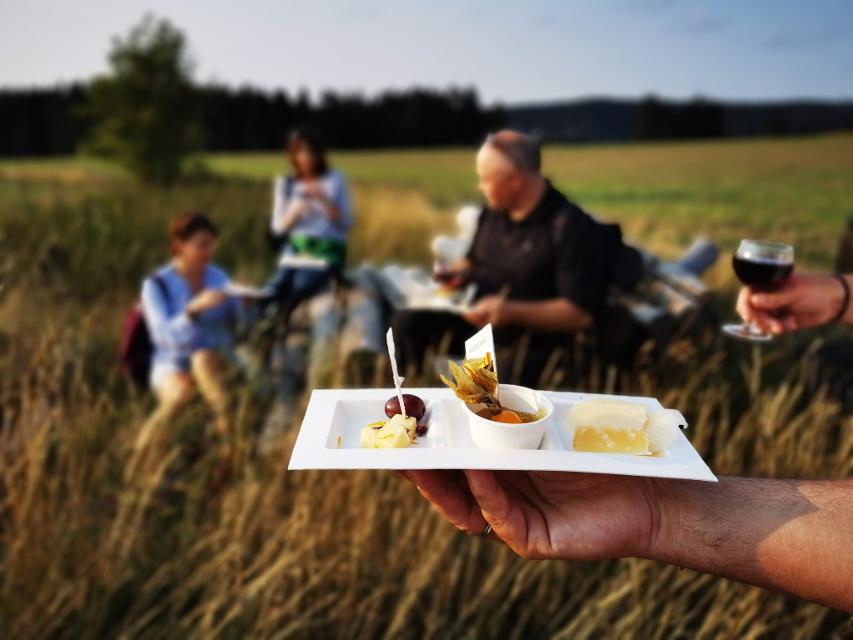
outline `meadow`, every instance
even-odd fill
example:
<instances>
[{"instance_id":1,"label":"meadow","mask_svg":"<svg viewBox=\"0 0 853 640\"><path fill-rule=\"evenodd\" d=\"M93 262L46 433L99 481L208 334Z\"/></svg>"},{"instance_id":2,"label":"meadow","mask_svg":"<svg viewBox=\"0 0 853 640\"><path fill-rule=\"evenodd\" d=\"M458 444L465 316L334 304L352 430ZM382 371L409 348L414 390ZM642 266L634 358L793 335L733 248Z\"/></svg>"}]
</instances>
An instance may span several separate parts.
<instances>
[{"instance_id":1,"label":"meadow","mask_svg":"<svg viewBox=\"0 0 853 640\"><path fill-rule=\"evenodd\" d=\"M123 479L135 433L153 402L128 386L116 367L116 342L123 312L135 299L142 276L165 259L164 228L174 212L195 207L209 211L222 228L219 261L245 281L260 281L273 261L264 237L273 176L283 170L281 154L211 154L198 159L206 170L170 189L145 188L109 164L88 159L0 160L0 636L9 638L316 637L699 637L846 637L853 629L847 615L734 582L642 560L583 563L523 561L496 544L459 534L430 510L413 488L392 473L286 472L299 416L274 450L262 453L253 444L268 405L249 382L236 388L237 463L225 479L217 474L222 453L203 440L208 414L195 405L174 426L174 448L154 476ZM820 137L674 144L548 147L544 157L545 173L583 207L622 224L628 236L664 257L674 257L698 234L715 239L725 253L706 278L716 288L719 313L729 313L736 288L727 255L741 237L768 236L793 243L802 269L831 269L840 234L853 210L853 136ZM771 477L838 478L853 476L853 423L816 377L807 354L844 332L830 328L754 349L713 335L701 342L676 344L661 367L608 375L594 365L574 388L602 391L616 379L623 391L653 396L682 409L692 424L688 436L716 473ZM351 262L396 260L426 264L430 234L453 229L452 215L461 204L477 200L472 148L333 153L333 161L352 181L359 220L351 239ZM338 375L333 384L352 383Z\"/></svg>"}]
</instances>

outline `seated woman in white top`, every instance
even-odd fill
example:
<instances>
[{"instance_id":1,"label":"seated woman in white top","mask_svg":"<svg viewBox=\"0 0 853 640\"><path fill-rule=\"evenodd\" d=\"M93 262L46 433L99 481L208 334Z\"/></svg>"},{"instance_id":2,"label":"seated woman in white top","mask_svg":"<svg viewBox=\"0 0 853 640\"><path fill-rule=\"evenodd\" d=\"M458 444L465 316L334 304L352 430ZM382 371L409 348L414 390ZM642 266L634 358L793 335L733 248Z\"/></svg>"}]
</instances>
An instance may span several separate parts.
<instances>
[{"instance_id":1,"label":"seated woman in white top","mask_svg":"<svg viewBox=\"0 0 853 640\"><path fill-rule=\"evenodd\" d=\"M274 185L274 201L270 227L271 235L281 247L278 260L296 256L310 256L325 261L326 268L291 266L279 266L276 273L266 286L269 295L279 301L286 317L298 304L321 290L328 282L333 273L343 268L346 252L346 237L354 219L347 184L342 174L328 166L323 145L317 135L307 130L298 130L291 133L287 147L294 174L276 178Z\"/></svg>"},{"instance_id":2,"label":"seated woman in white top","mask_svg":"<svg viewBox=\"0 0 853 640\"><path fill-rule=\"evenodd\" d=\"M145 280L142 289L142 308L154 349L149 382L159 401L158 409L140 437L151 438L153 432L165 419L174 417L178 409L190 399L196 386L216 414L216 430L221 433L227 429L228 394L222 375L222 359L231 357L234 338L233 329L239 315L239 301L225 293L230 280L224 271L211 263L216 243L217 229L204 214L190 213L179 216L170 227L171 261Z\"/></svg>"}]
</instances>

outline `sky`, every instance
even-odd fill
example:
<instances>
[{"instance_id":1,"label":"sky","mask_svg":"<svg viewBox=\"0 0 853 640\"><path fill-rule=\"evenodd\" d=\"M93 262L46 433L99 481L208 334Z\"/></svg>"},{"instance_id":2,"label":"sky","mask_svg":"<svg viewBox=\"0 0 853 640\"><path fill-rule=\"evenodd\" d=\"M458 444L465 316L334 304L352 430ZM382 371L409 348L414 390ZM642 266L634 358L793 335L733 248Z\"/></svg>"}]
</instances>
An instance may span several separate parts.
<instances>
[{"instance_id":1,"label":"sky","mask_svg":"<svg viewBox=\"0 0 853 640\"><path fill-rule=\"evenodd\" d=\"M650 94L683 99L698 95L729 100L806 98L853 99L853 0L512 0L397 0L242 1L78 0L0 0L0 86L38 86L87 78L106 71L106 56L112 37L126 33L147 11L170 20L188 35L197 80L292 91L306 87L313 97L325 89L373 94L388 88L475 86L485 104L544 102L588 96L635 97Z\"/></svg>"}]
</instances>

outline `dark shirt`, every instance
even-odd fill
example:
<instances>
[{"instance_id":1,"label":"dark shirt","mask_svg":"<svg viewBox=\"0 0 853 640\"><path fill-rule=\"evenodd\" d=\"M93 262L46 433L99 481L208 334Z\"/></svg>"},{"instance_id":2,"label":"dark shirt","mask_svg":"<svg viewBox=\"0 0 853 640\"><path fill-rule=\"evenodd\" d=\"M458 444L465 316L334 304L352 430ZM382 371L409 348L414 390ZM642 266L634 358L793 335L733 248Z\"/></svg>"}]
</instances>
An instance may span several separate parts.
<instances>
[{"instance_id":1,"label":"dark shirt","mask_svg":"<svg viewBox=\"0 0 853 640\"><path fill-rule=\"evenodd\" d=\"M507 212L484 208L468 256L471 263L470 281L476 283L478 297L499 292L505 286L509 287L508 298L531 301L564 298L592 315L596 315L602 307L608 282L606 244L601 225L549 184L542 199L529 216L518 222L512 220Z\"/></svg>"}]
</instances>

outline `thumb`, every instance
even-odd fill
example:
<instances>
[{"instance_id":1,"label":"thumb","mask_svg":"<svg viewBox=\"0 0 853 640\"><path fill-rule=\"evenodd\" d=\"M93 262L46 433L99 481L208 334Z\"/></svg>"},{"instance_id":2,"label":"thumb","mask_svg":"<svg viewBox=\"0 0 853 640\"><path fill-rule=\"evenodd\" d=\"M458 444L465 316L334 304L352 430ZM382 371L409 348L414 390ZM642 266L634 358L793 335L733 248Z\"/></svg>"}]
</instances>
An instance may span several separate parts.
<instances>
[{"instance_id":1,"label":"thumb","mask_svg":"<svg viewBox=\"0 0 853 640\"><path fill-rule=\"evenodd\" d=\"M484 517L492 526L499 537L503 538L510 509L509 500L504 490L500 485L492 471L472 470L464 470L471 492L478 504Z\"/></svg>"}]
</instances>

